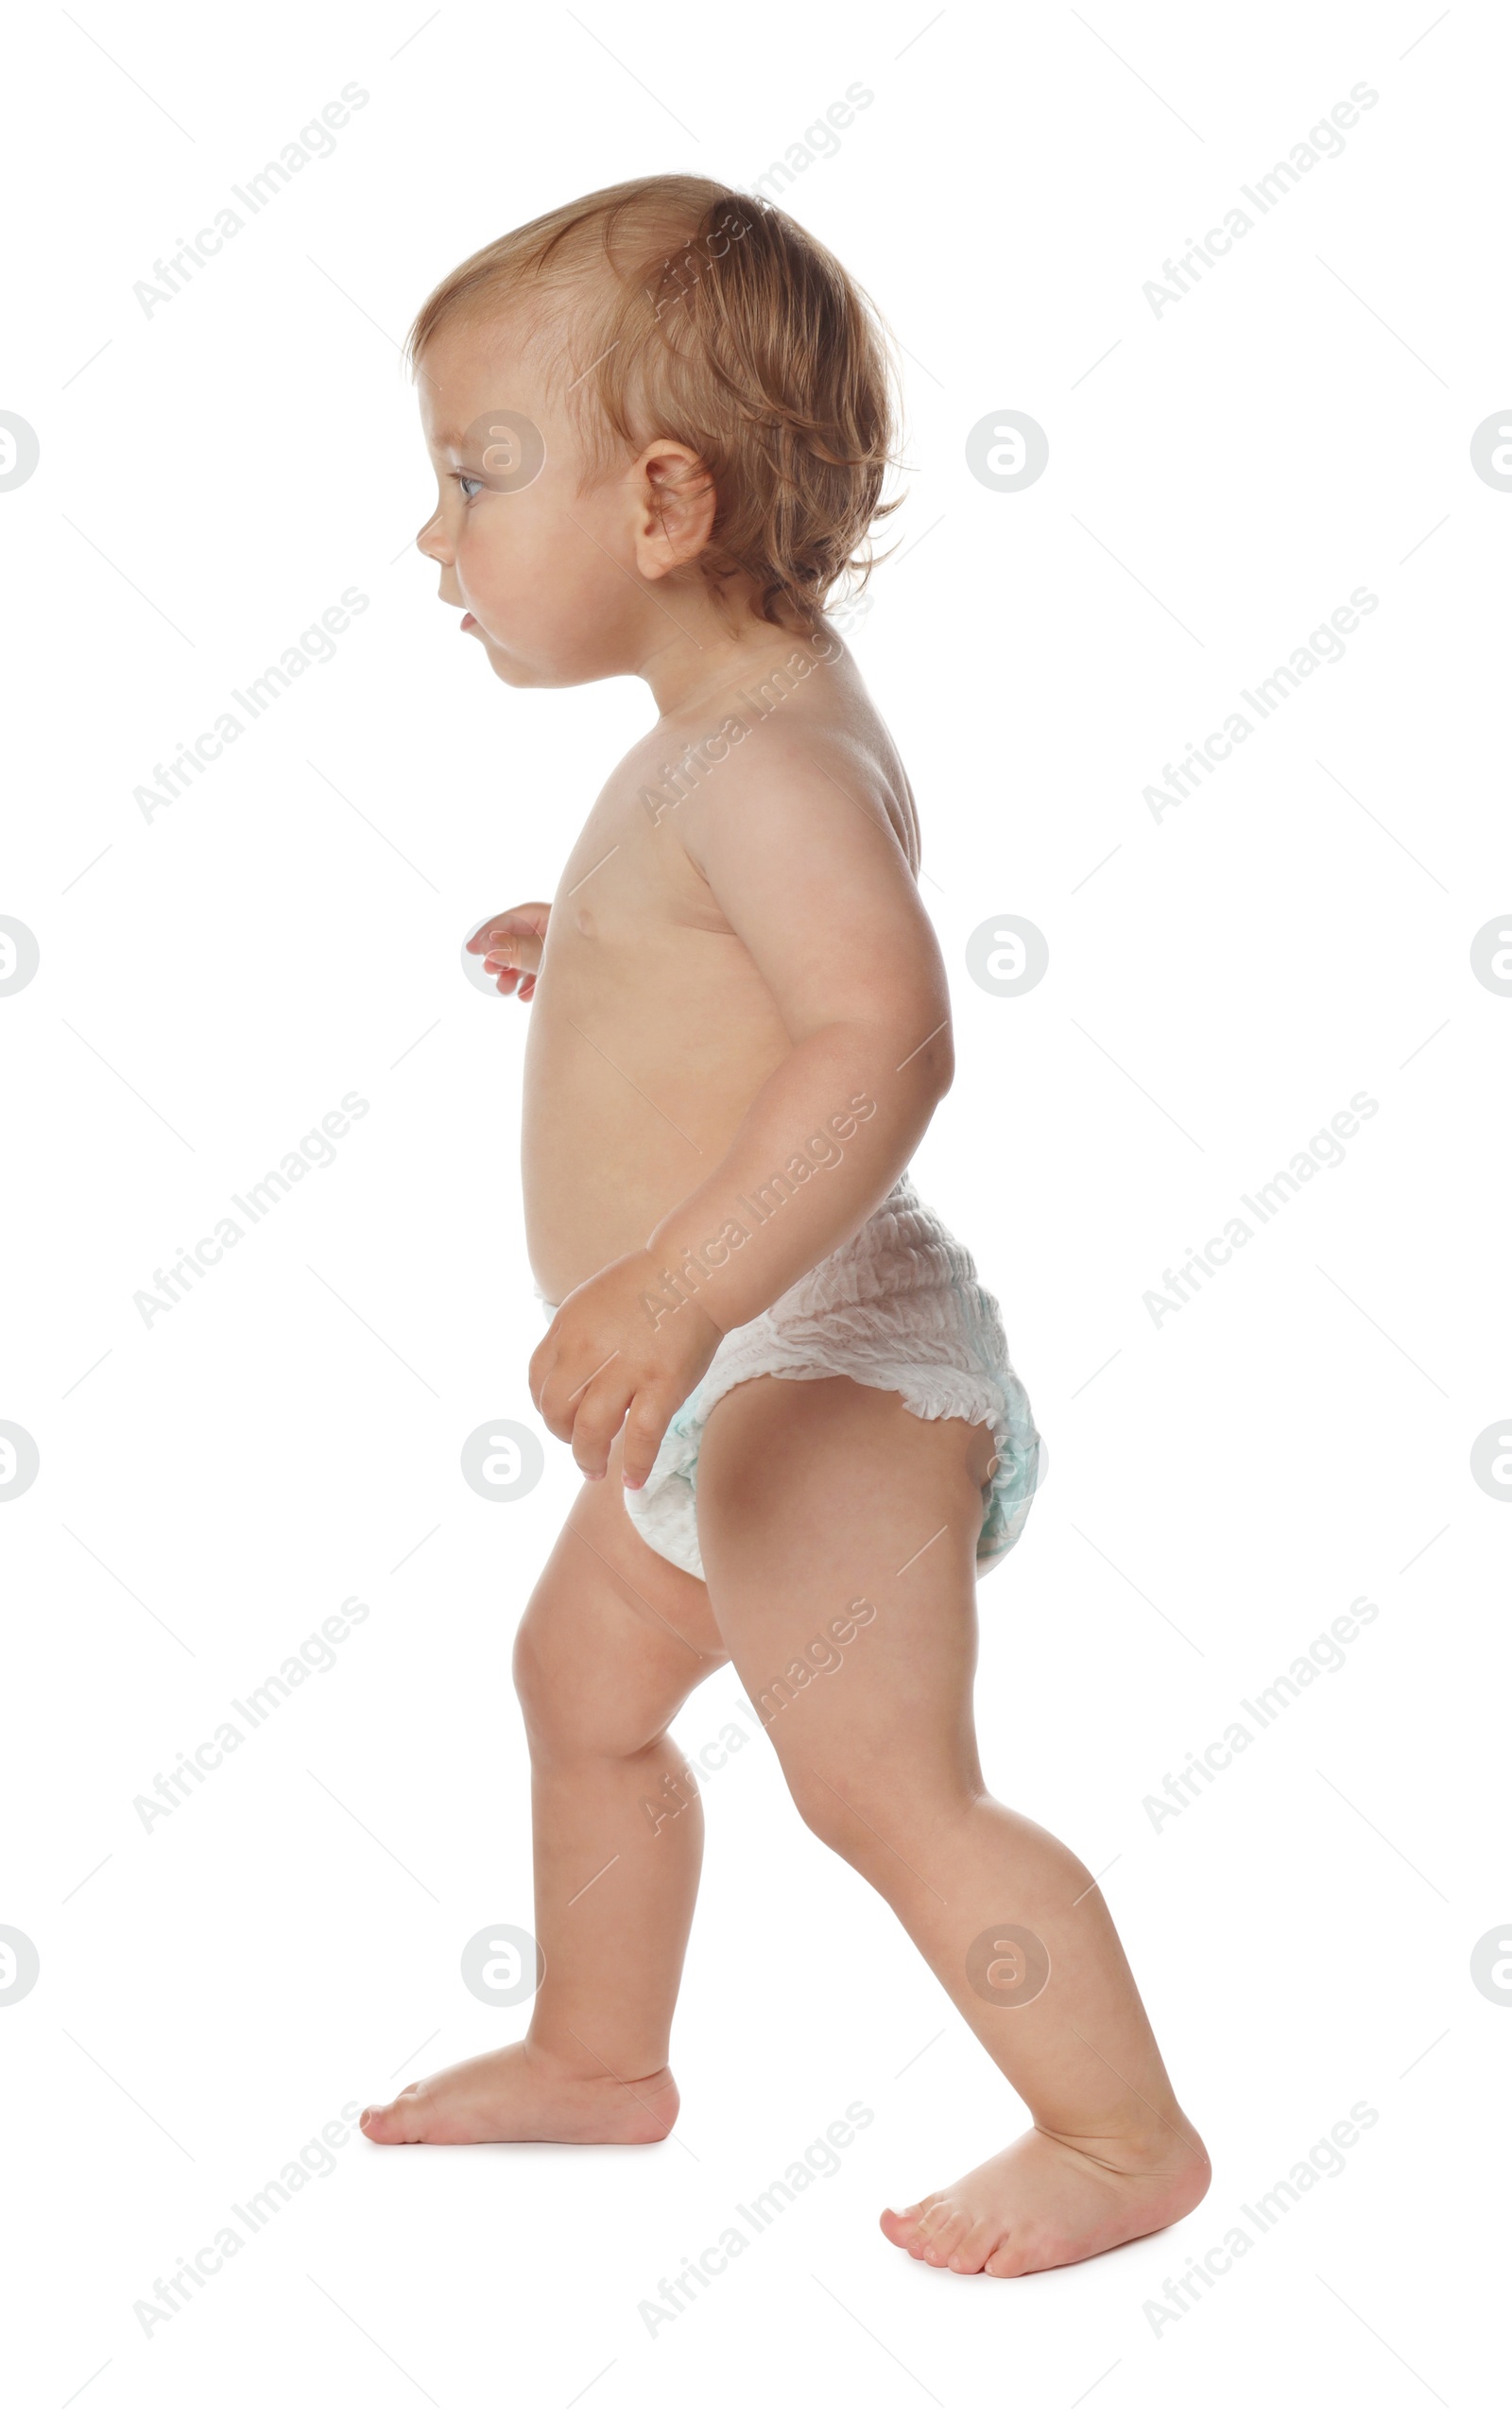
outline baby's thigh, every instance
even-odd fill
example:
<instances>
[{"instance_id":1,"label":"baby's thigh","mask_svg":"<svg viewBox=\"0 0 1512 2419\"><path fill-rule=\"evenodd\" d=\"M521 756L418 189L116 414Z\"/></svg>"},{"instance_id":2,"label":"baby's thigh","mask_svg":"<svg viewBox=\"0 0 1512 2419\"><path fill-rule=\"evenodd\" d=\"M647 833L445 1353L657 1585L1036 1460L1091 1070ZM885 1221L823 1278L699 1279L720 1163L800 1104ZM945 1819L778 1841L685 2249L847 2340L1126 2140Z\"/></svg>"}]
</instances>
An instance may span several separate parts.
<instances>
[{"instance_id":1,"label":"baby's thigh","mask_svg":"<svg viewBox=\"0 0 1512 2419\"><path fill-rule=\"evenodd\" d=\"M655 1553L634 1528L623 1507L622 1440L616 1439L603 1480L585 1480L528 1600L515 1642L515 1685L534 1743L558 1752L635 1753L660 1736L694 1685L730 1657L713 1617L706 1584Z\"/></svg>"},{"instance_id":2,"label":"baby's thigh","mask_svg":"<svg viewBox=\"0 0 1512 2419\"><path fill-rule=\"evenodd\" d=\"M969 1702L975 1658L975 1550L984 1511L982 1492L993 1452L991 1431L956 1419L926 1421L908 1411L898 1395L841 1378L797 1380L766 1376L742 1383L713 1407L702 1440L697 1475L698 1532L713 1617L790 1777L822 1746L828 1766L838 1753L855 1754L870 1774L928 1765L940 1774L975 1766Z\"/></svg>"}]
</instances>

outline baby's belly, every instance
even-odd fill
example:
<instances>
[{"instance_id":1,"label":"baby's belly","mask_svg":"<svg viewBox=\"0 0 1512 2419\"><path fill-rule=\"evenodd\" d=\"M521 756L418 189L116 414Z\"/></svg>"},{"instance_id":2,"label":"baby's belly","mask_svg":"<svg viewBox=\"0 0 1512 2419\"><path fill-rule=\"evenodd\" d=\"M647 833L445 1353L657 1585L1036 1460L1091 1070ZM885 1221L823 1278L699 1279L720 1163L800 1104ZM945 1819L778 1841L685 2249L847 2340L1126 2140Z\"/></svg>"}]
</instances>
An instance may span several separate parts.
<instances>
[{"instance_id":1,"label":"baby's belly","mask_svg":"<svg viewBox=\"0 0 1512 2419\"><path fill-rule=\"evenodd\" d=\"M557 1303L615 1258L641 1248L661 1219L712 1173L730 1147L752 1099L791 1045L775 1017L731 1018L730 999L710 1000L703 1013L688 1001L674 1018L648 1017L597 995L592 1002L551 997L543 981L533 1001L524 1084L522 1139L524 1214L531 1272L551 1302Z\"/></svg>"}]
</instances>

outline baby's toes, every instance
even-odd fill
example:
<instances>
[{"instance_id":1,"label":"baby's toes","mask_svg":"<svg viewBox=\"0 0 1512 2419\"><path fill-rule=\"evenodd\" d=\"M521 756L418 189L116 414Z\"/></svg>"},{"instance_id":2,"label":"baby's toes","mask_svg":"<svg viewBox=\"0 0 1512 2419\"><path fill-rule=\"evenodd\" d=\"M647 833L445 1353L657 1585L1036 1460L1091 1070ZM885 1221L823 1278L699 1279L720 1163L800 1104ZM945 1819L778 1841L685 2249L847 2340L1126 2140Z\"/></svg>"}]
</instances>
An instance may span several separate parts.
<instances>
[{"instance_id":1,"label":"baby's toes","mask_svg":"<svg viewBox=\"0 0 1512 2419\"><path fill-rule=\"evenodd\" d=\"M1027 2243L1022 2235L1005 2235L984 2264L984 2272L1001 2278L1013 2277L1028 2272L1034 2263Z\"/></svg>"},{"instance_id":2,"label":"baby's toes","mask_svg":"<svg viewBox=\"0 0 1512 2419\"><path fill-rule=\"evenodd\" d=\"M971 2229L971 2220L968 2213L949 2203L943 2203L931 2215L933 2221L928 2224L921 2246L923 2255L928 2263L939 2267L950 2266L953 2255Z\"/></svg>"},{"instance_id":3,"label":"baby's toes","mask_svg":"<svg viewBox=\"0 0 1512 2419\"><path fill-rule=\"evenodd\" d=\"M883 2231L893 2243L918 2256L920 2232L928 2214L940 2198L932 2194L926 2201L910 2204L900 2211L887 2207L882 2214L880 2223Z\"/></svg>"},{"instance_id":4,"label":"baby's toes","mask_svg":"<svg viewBox=\"0 0 1512 2419\"><path fill-rule=\"evenodd\" d=\"M371 2104L363 2110L359 2120L360 2128L369 2139L380 2143L402 2143L415 2137L419 2085L412 2083L404 2087L390 2104Z\"/></svg>"},{"instance_id":5,"label":"baby's toes","mask_svg":"<svg viewBox=\"0 0 1512 2419\"><path fill-rule=\"evenodd\" d=\"M964 2274L974 2274L981 2272L1004 2238L1002 2220L995 2219L982 2219L970 2223L968 2231L953 2250L949 2264L954 2272Z\"/></svg>"}]
</instances>

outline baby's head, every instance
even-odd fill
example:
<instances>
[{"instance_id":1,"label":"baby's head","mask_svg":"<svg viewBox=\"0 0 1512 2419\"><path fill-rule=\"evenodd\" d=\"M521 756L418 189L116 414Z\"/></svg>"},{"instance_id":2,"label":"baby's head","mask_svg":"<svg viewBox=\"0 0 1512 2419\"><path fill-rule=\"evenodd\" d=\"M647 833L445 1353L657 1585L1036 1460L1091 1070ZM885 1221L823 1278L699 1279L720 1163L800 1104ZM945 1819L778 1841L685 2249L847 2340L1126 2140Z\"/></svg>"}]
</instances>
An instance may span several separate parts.
<instances>
[{"instance_id":1,"label":"baby's head","mask_svg":"<svg viewBox=\"0 0 1512 2419\"><path fill-rule=\"evenodd\" d=\"M417 543L441 568L441 599L464 607L498 677L515 685L565 685L637 670L682 633L701 653L711 637L812 632L835 582L870 565L868 529L897 505L879 500L893 443L895 380L881 328L867 300L831 253L780 209L695 175L627 181L553 211L483 249L451 273L423 304L408 339L441 501Z\"/></svg>"}]
</instances>

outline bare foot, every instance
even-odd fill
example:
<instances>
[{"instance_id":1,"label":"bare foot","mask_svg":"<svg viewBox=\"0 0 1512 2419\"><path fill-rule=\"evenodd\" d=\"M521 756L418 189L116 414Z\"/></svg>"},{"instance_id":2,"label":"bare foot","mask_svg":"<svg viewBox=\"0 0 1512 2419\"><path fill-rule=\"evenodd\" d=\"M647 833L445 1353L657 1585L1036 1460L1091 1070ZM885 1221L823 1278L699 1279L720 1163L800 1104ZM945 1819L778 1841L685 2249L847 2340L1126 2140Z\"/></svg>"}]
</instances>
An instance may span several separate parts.
<instances>
[{"instance_id":1,"label":"bare foot","mask_svg":"<svg viewBox=\"0 0 1512 2419\"><path fill-rule=\"evenodd\" d=\"M922 2262L961 2273L1009 2277L1079 2261L1173 2223L1201 2202L1211 2179L1211 2164L1196 2135L1183 2118L1180 2134L1169 2130L1144 2145L1105 2144L1097 2153L1035 2129L952 2186L900 2212L885 2210L879 2222L889 2240Z\"/></svg>"},{"instance_id":2,"label":"bare foot","mask_svg":"<svg viewBox=\"0 0 1512 2419\"><path fill-rule=\"evenodd\" d=\"M389 2104L366 2107L359 2121L368 2139L380 2144L421 2143L450 2145L492 2142L643 2145L661 2141L672 2131L680 2102L668 2068L651 2076L618 2082L606 2075L587 2079L522 2042L457 2064L421 2082L408 2084Z\"/></svg>"}]
</instances>

